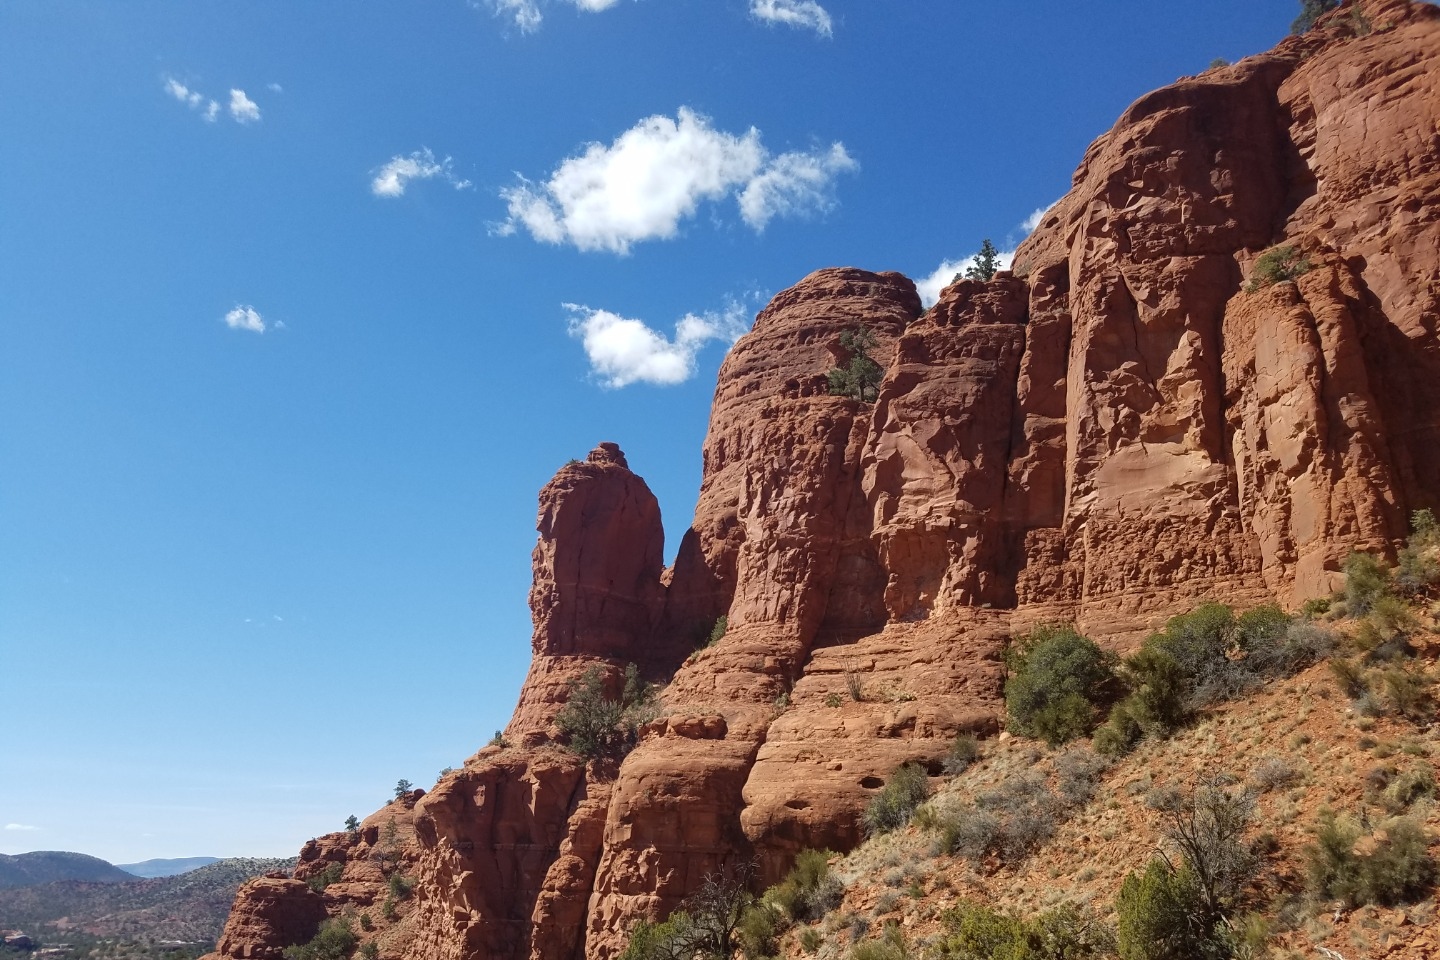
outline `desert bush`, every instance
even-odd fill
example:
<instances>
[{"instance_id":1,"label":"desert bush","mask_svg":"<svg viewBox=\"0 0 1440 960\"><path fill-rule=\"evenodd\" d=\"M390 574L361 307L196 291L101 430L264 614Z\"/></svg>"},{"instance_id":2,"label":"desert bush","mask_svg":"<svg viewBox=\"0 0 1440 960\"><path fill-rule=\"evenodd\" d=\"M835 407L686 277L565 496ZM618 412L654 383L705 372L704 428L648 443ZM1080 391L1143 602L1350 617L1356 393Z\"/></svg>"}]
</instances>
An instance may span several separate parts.
<instances>
[{"instance_id":1,"label":"desert bush","mask_svg":"<svg viewBox=\"0 0 1440 960\"><path fill-rule=\"evenodd\" d=\"M1427 767L1413 767L1397 775L1384 789L1380 798L1382 804L1392 813L1399 813L1421 799L1435 797L1437 788L1433 772Z\"/></svg>"},{"instance_id":2,"label":"desert bush","mask_svg":"<svg viewBox=\"0 0 1440 960\"><path fill-rule=\"evenodd\" d=\"M310 888L317 892L322 892L330 885L340 880L343 874L344 864L340 862L331 862L320 871L310 876L306 881Z\"/></svg>"},{"instance_id":3,"label":"desert bush","mask_svg":"<svg viewBox=\"0 0 1440 960\"><path fill-rule=\"evenodd\" d=\"M1301 606L1301 616L1308 620L1318 619L1331 611L1332 601L1330 597L1321 597L1307 599Z\"/></svg>"},{"instance_id":4,"label":"desert bush","mask_svg":"<svg viewBox=\"0 0 1440 960\"><path fill-rule=\"evenodd\" d=\"M799 942L802 948L808 953L813 953L817 952L824 942L824 937L822 933L819 929L813 927L809 927L800 932L799 938Z\"/></svg>"},{"instance_id":5,"label":"desert bush","mask_svg":"<svg viewBox=\"0 0 1440 960\"><path fill-rule=\"evenodd\" d=\"M1077 746L1056 756L1053 763L1056 774L1056 789L1064 805L1068 807L1082 807L1093 798L1100 776L1109 767L1109 761L1092 750Z\"/></svg>"},{"instance_id":6,"label":"desert bush","mask_svg":"<svg viewBox=\"0 0 1440 960\"><path fill-rule=\"evenodd\" d=\"M980 752L979 741L972 733L960 733L954 740L943 762L943 769L946 774L953 776L963 773L978 760Z\"/></svg>"},{"instance_id":7,"label":"desert bush","mask_svg":"<svg viewBox=\"0 0 1440 960\"><path fill-rule=\"evenodd\" d=\"M283 951L284 960L348 960L359 941L359 936L354 931L349 919L344 916L325 920L313 938L305 944L286 947Z\"/></svg>"},{"instance_id":8,"label":"desert bush","mask_svg":"<svg viewBox=\"0 0 1440 960\"><path fill-rule=\"evenodd\" d=\"M1052 747L1089 733L1095 724L1096 706L1112 695L1116 686L1113 658L1069 626L1041 626L1017 642L1006 657L1011 674L1004 686L1008 724L1016 733L1045 739Z\"/></svg>"},{"instance_id":9,"label":"desert bush","mask_svg":"<svg viewBox=\"0 0 1440 960\"><path fill-rule=\"evenodd\" d=\"M845 677L846 690L852 701L859 702L863 702L865 698L863 686L863 681L859 674L851 672L846 672Z\"/></svg>"},{"instance_id":10,"label":"desert bush","mask_svg":"<svg viewBox=\"0 0 1440 960\"><path fill-rule=\"evenodd\" d=\"M1252 269L1250 280L1246 287L1247 291L1254 292L1277 283L1292 280L1311 270L1311 265L1307 258L1293 245L1281 245L1269 249L1257 259Z\"/></svg>"},{"instance_id":11,"label":"desert bush","mask_svg":"<svg viewBox=\"0 0 1440 960\"><path fill-rule=\"evenodd\" d=\"M1278 756L1270 755L1262 759L1251 771L1250 781L1260 792L1264 793L1292 784L1300 778L1300 772L1290 761Z\"/></svg>"},{"instance_id":12,"label":"desert bush","mask_svg":"<svg viewBox=\"0 0 1440 960\"><path fill-rule=\"evenodd\" d=\"M1122 960L1209 960L1223 953L1218 947L1215 926L1203 921L1199 887L1192 873L1184 865L1175 870L1163 860L1153 859L1142 874L1131 872L1124 880L1115 900L1117 929L1116 946Z\"/></svg>"},{"instance_id":13,"label":"desert bush","mask_svg":"<svg viewBox=\"0 0 1440 960\"><path fill-rule=\"evenodd\" d=\"M992 841L991 849L1006 863L1017 863L1052 835L1055 830L1060 803L1039 774L1033 772L1011 776L996 788L979 794L976 799L980 810L989 812L999 819L999 828Z\"/></svg>"},{"instance_id":14,"label":"desert bush","mask_svg":"<svg viewBox=\"0 0 1440 960\"><path fill-rule=\"evenodd\" d=\"M1114 951L1114 933L1087 909L1064 904L1028 920L1002 913L982 905L964 903L941 914L947 935L939 947L939 956L969 960L1080 960L1111 955Z\"/></svg>"},{"instance_id":15,"label":"desert bush","mask_svg":"<svg viewBox=\"0 0 1440 960\"><path fill-rule=\"evenodd\" d=\"M1349 616L1358 617L1367 615L1379 600L1389 594L1391 583L1390 573L1377 558L1367 553L1354 551L1347 558L1343 567L1346 578L1345 596L1346 606Z\"/></svg>"},{"instance_id":16,"label":"desert bush","mask_svg":"<svg viewBox=\"0 0 1440 960\"><path fill-rule=\"evenodd\" d=\"M1307 889L1315 897L1340 900L1351 906L1373 903L1387 905L1413 901L1425 895L1436 880L1436 865L1428 850L1428 842L1420 826L1412 819L1401 817L1386 821L1368 853L1358 853L1355 846L1362 834L1361 828L1351 819L1337 817L1327 812L1323 814L1316 830L1316 840L1304 851Z\"/></svg>"},{"instance_id":17,"label":"desert bush","mask_svg":"<svg viewBox=\"0 0 1440 960\"><path fill-rule=\"evenodd\" d=\"M766 892L764 899L776 905L793 921L811 921L819 919L839 905L843 896L843 883L830 871L829 860L836 854L827 850L806 849L800 852L793 867L784 879Z\"/></svg>"},{"instance_id":18,"label":"desert bush","mask_svg":"<svg viewBox=\"0 0 1440 960\"><path fill-rule=\"evenodd\" d=\"M862 816L862 821L867 835L876 836L902 827L908 822L918 806L929 796L929 782L924 768L917 764L907 763L896 769L879 793L871 799Z\"/></svg>"},{"instance_id":19,"label":"desert bush","mask_svg":"<svg viewBox=\"0 0 1440 960\"><path fill-rule=\"evenodd\" d=\"M374 941L370 941L363 944L359 947L358 954L362 960L378 960L379 950L378 944Z\"/></svg>"},{"instance_id":20,"label":"desert bush","mask_svg":"<svg viewBox=\"0 0 1440 960\"><path fill-rule=\"evenodd\" d=\"M1367 673L1362 666L1350 660L1337 659L1330 661L1329 668L1341 692L1348 698L1352 700L1357 699L1368 690Z\"/></svg>"},{"instance_id":21,"label":"desert bush","mask_svg":"<svg viewBox=\"0 0 1440 960\"><path fill-rule=\"evenodd\" d=\"M622 755L634 746L641 725L654 717L656 710L653 688L640 677L637 669L632 663L626 669L624 686L619 700L607 697L605 672L599 667L591 667L577 680L571 684L567 701L554 719L570 751L590 759L606 756Z\"/></svg>"},{"instance_id":22,"label":"desert bush","mask_svg":"<svg viewBox=\"0 0 1440 960\"><path fill-rule=\"evenodd\" d=\"M1429 692L1431 681L1423 672L1396 666L1380 671L1379 678L1387 706L1395 713L1408 719L1420 721L1432 716L1434 712Z\"/></svg>"},{"instance_id":23,"label":"desert bush","mask_svg":"<svg viewBox=\"0 0 1440 960\"><path fill-rule=\"evenodd\" d=\"M388 894L397 901L403 901L409 897L413 888L413 881L398 873L392 873L387 879Z\"/></svg>"},{"instance_id":24,"label":"desert bush","mask_svg":"<svg viewBox=\"0 0 1440 960\"><path fill-rule=\"evenodd\" d=\"M1255 808L1253 793L1233 786L1226 777L1206 777L1199 780L1187 794L1175 793L1155 805L1160 815L1162 835L1178 852L1197 889L1202 915L1197 916L1192 925L1211 929L1229 915L1242 890L1254 876L1257 862L1244 837Z\"/></svg>"},{"instance_id":25,"label":"desert bush","mask_svg":"<svg viewBox=\"0 0 1440 960\"><path fill-rule=\"evenodd\" d=\"M1340 0L1301 0L1301 12L1291 24L1291 34L1302 34L1308 31L1320 16L1338 7Z\"/></svg>"},{"instance_id":26,"label":"desert bush","mask_svg":"<svg viewBox=\"0 0 1440 960\"><path fill-rule=\"evenodd\" d=\"M728 616L722 615L715 621L708 634L705 641L704 646L708 647L712 647L719 643L725 635L728 629Z\"/></svg>"}]
</instances>

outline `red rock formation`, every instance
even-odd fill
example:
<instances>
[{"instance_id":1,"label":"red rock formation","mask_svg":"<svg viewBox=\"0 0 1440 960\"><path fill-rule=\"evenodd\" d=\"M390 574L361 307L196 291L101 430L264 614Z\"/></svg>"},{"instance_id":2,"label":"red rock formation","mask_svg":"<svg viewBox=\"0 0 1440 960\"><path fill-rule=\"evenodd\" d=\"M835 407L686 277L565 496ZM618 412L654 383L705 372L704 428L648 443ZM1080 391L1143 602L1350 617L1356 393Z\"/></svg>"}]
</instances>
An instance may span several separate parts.
<instances>
[{"instance_id":1,"label":"red rock formation","mask_svg":"<svg viewBox=\"0 0 1440 960\"><path fill-rule=\"evenodd\" d=\"M1143 96L1087 151L1070 190L1017 252L1014 273L952 285L923 317L912 283L898 275L822 269L776 297L726 359L716 388L695 522L662 575L659 509L612 444L561 470L542 492L534 590L534 660L507 736L516 746L486 748L414 805L416 895L379 949L385 958L610 958L636 918L660 918L723 864L754 858L773 881L802 847L854 845L864 803L902 761L937 766L956 731L992 732L1000 716L1000 652L1007 637L1035 621L1064 618L1117 647L1200 599L1293 604L1331 589L1350 548L1394 549L1411 509L1440 506L1440 338L1440 9L1396 0L1366 0L1371 33L1358 36L1349 7L1261 55ZM598 666L616 689L625 662L673 679L663 695L667 711L616 770L587 766L555 745L554 717L576 678ZM242 890L221 953L268 957L315 922L315 898L302 883L274 880ZM861 323L875 331L885 376L873 405L827 394L825 371L843 359L839 335ZM372 903L384 868L366 865L368 836L308 847L303 876L338 857L345 873L321 906ZM1285 243L1303 252L1311 268L1292 280L1248 290L1246 280L1263 251ZM723 614L729 628L717 645L690 653Z\"/></svg>"},{"instance_id":2,"label":"red rock formation","mask_svg":"<svg viewBox=\"0 0 1440 960\"><path fill-rule=\"evenodd\" d=\"M218 956L247 960L280 960L285 946L310 940L326 916L326 907L323 898L302 881L275 875L268 875L249 881L241 887L217 947Z\"/></svg>"}]
</instances>

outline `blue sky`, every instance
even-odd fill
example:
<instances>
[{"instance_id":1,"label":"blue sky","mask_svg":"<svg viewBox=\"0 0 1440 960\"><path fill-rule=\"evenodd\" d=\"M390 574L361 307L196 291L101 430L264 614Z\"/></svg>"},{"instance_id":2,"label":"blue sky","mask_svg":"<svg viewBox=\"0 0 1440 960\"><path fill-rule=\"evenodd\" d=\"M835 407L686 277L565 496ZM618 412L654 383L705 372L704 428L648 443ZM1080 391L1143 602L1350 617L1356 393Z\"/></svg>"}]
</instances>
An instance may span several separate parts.
<instances>
[{"instance_id":1,"label":"blue sky","mask_svg":"<svg viewBox=\"0 0 1440 960\"><path fill-rule=\"evenodd\" d=\"M1284 1L975 4L964 0L477 0L257 3L8 0L0 9L0 629L8 708L0 750L0 852L69 848L119 862L191 855L292 855L303 841L379 806L400 777L427 786L506 723L529 658L528 588L537 490L565 460L613 439L660 498L671 551L693 512L713 377L728 345L770 296L822 265L900 270L920 280L974 252L985 236L1011 250L1029 217L1062 195L1084 149L1135 97L1222 57L1234 60L1279 41L1298 6Z\"/></svg>"}]
</instances>

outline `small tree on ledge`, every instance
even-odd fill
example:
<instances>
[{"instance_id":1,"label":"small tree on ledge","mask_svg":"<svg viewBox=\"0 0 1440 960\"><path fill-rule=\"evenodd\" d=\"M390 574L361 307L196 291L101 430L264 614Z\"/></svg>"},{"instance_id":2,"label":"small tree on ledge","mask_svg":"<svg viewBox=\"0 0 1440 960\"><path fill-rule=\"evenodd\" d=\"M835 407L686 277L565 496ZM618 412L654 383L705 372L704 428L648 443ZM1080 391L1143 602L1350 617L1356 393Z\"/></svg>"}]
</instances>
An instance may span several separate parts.
<instances>
[{"instance_id":1,"label":"small tree on ledge","mask_svg":"<svg viewBox=\"0 0 1440 960\"><path fill-rule=\"evenodd\" d=\"M874 332L868 327L862 324L851 330L840 333L840 345L850 357L846 363L827 372L829 394L849 397L867 403L874 402L878 394L878 386L883 375L883 369L867 352L877 344Z\"/></svg>"},{"instance_id":2,"label":"small tree on ledge","mask_svg":"<svg viewBox=\"0 0 1440 960\"><path fill-rule=\"evenodd\" d=\"M983 242L980 250L974 257L974 262L961 274L957 274L953 282L962 279L986 282L992 279L1001 267L999 252L990 239L986 238Z\"/></svg>"}]
</instances>

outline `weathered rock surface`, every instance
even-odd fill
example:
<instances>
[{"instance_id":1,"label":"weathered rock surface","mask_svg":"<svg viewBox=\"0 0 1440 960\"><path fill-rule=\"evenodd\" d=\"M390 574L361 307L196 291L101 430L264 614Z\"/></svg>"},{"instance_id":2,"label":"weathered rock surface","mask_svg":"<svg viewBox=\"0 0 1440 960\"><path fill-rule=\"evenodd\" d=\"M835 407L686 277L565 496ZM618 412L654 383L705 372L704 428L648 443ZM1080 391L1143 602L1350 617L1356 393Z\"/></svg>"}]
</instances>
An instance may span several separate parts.
<instances>
[{"instance_id":1,"label":"weathered rock surface","mask_svg":"<svg viewBox=\"0 0 1440 960\"><path fill-rule=\"evenodd\" d=\"M382 958L610 958L636 918L662 918L717 868L754 859L769 882L805 847L854 845L864 803L902 761L937 767L956 732L997 730L1005 640L1034 622L1065 619L1118 648L1200 599L1292 605L1332 589L1351 548L1394 550L1411 511L1440 503L1440 8L1394 0L1366 0L1372 32L1359 37L1347 9L1269 52L1143 96L1086 153L1070 190L1017 252L1014 272L952 285L923 316L913 283L898 274L822 269L776 297L724 362L715 394L695 521L664 572L659 507L612 443L563 468L542 492L532 605L534 661L504 745L486 748L414 804L414 896L377 940ZM320 898L299 882L269 881L242 890L221 953L268 958L344 903L373 904L381 875L361 840L322 840L305 864L343 858L344 877ZM582 762L559 747L554 719L578 677L598 667L615 693L627 662L668 683L665 710L618 767ZM874 405L827 394L825 372L844 359L839 335L863 323L877 335L873 356L886 369ZM1290 244L1309 260L1309 272L1251 290L1246 282L1263 252ZM716 645L695 650L723 615L729 627Z\"/></svg>"}]
</instances>

